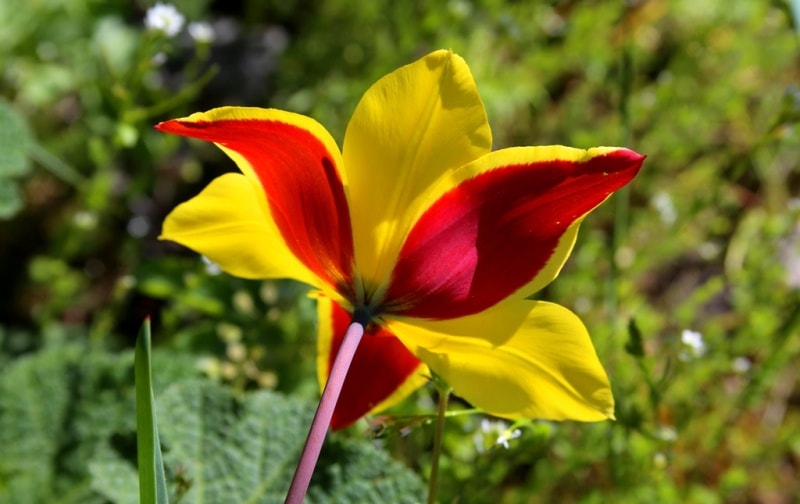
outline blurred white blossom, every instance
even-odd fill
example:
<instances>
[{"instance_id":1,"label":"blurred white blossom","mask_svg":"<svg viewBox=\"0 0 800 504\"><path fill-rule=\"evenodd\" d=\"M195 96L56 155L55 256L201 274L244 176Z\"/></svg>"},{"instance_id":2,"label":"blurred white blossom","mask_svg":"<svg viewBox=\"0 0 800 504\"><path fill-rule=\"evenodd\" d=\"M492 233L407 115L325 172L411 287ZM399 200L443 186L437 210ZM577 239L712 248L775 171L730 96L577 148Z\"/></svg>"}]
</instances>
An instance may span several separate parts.
<instances>
[{"instance_id":1,"label":"blurred white blossom","mask_svg":"<svg viewBox=\"0 0 800 504\"><path fill-rule=\"evenodd\" d=\"M521 433L520 429L511 429L507 423L501 420L495 420L483 419L481 423L481 430L475 434L473 439L478 452L482 453L493 446L498 445L506 449L510 449L509 441L520 437Z\"/></svg>"},{"instance_id":2,"label":"blurred white blossom","mask_svg":"<svg viewBox=\"0 0 800 504\"><path fill-rule=\"evenodd\" d=\"M207 273L212 276L219 275L222 271L219 265L218 265L210 259L205 256L200 256L203 262Z\"/></svg>"},{"instance_id":3,"label":"blurred white blossom","mask_svg":"<svg viewBox=\"0 0 800 504\"><path fill-rule=\"evenodd\" d=\"M696 358L705 354L706 350L705 344L701 333L696 331L686 329L681 332L681 341L689 350L689 354L685 353L685 352L680 355L683 360L687 360L692 357Z\"/></svg>"},{"instance_id":4,"label":"blurred white blossom","mask_svg":"<svg viewBox=\"0 0 800 504\"><path fill-rule=\"evenodd\" d=\"M656 209L663 223L669 226L673 225L677 218L677 212L671 196L667 193L663 191L660 191L652 196L651 201L652 206Z\"/></svg>"},{"instance_id":5,"label":"blurred white blossom","mask_svg":"<svg viewBox=\"0 0 800 504\"><path fill-rule=\"evenodd\" d=\"M741 374L747 373L750 369L752 365L751 361L746 357L738 357L733 360L732 365L733 370L738 373Z\"/></svg>"},{"instance_id":6,"label":"blurred white blossom","mask_svg":"<svg viewBox=\"0 0 800 504\"><path fill-rule=\"evenodd\" d=\"M216 36L213 28L209 23L203 22L190 22L187 27L189 34L196 43L209 44L215 40Z\"/></svg>"},{"instance_id":7,"label":"blurred white blossom","mask_svg":"<svg viewBox=\"0 0 800 504\"><path fill-rule=\"evenodd\" d=\"M173 37L181 31L185 21L185 17L171 4L158 3L147 10L144 23L147 29L154 31L160 31L169 37Z\"/></svg>"}]
</instances>

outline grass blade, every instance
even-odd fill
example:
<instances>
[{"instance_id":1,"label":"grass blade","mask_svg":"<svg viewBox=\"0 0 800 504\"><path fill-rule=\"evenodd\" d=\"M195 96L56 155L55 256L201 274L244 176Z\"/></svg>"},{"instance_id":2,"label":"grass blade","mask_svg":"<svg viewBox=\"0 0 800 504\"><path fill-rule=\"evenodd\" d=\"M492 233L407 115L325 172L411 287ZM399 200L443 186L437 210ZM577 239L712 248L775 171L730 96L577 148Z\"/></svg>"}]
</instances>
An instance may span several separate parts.
<instances>
[{"instance_id":1,"label":"grass blade","mask_svg":"<svg viewBox=\"0 0 800 504\"><path fill-rule=\"evenodd\" d=\"M149 317L143 324L136 344L135 355L136 414L137 420L137 442L139 477L140 504L168 504L164 470L159 441L151 376L151 339L150 322Z\"/></svg>"}]
</instances>

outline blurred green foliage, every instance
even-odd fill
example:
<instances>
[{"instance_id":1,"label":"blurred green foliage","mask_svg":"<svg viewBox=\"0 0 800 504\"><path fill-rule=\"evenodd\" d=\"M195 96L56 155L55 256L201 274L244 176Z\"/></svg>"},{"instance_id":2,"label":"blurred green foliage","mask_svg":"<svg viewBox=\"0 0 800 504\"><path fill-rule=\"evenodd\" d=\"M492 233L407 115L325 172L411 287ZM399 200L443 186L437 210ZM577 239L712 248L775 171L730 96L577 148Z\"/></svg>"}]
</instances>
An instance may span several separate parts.
<instances>
[{"instance_id":1,"label":"blurred green foliage","mask_svg":"<svg viewBox=\"0 0 800 504\"><path fill-rule=\"evenodd\" d=\"M224 104L273 106L312 115L340 139L358 98L378 77L436 48L451 47L469 62L488 111L497 147L557 143L577 146L626 145L650 156L635 183L586 219L576 250L558 280L538 295L572 307L587 324L615 387L618 421L592 425L528 422L486 425L478 414L449 417L440 477L442 502L789 502L800 493L800 370L800 178L797 121L800 116L800 76L795 1L729 2L723 0L555 1L450 0L441 2L257 1L174 2L188 21L212 22L214 42L195 41L185 28L175 38L143 27L148 1L44 0L23 3L0 0L0 273L0 373L4 387L0 495L25 486L31 502L46 502L55 490L115 502L122 496L86 486L96 459L107 453L112 417L132 433L131 380L124 365L143 317L154 319L157 397L172 377L201 373L224 386L213 393L247 398L253 389L271 389L308 399L316 396L314 306L301 286L287 282L255 282L227 277L192 253L156 239L165 214L233 164L211 146L187 143L151 130L156 121ZM370 426L385 450L423 476L430 466L432 390L425 389ZM17 433L24 409L40 408L30 433ZM698 352L681 340L685 329L701 333L705 348ZM332 442L364 437L365 421ZM159 354L185 363L184 371L158 361ZM522 435L497 444L517 428Z\"/></svg>"}]
</instances>

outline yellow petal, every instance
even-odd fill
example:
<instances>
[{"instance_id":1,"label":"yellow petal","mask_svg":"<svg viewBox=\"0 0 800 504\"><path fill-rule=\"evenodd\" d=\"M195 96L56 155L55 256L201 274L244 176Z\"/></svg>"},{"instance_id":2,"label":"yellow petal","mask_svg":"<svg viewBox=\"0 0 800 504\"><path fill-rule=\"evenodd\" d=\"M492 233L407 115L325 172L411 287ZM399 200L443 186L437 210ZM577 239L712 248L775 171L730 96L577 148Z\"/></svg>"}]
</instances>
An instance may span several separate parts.
<instances>
[{"instance_id":1,"label":"yellow petal","mask_svg":"<svg viewBox=\"0 0 800 504\"><path fill-rule=\"evenodd\" d=\"M428 321L416 319L386 319L387 325L409 349L453 387L454 393L490 414L510 418L528 417L539 419L593 421L613 418L614 402L606 373L599 361L586 329L578 317L564 307L546 302L516 300L503 303L481 313L447 321Z\"/></svg>"},{"instance_id":2,"label":"yellow petal","mask_svg":"<svg viewBox=\"0 0 800 504\"><path fill-rule=\"evenodd\" d=\"M444 173L472 161L491 150L491 134L481 100L469 69L463 59L449 51L436 51L413 63L403 67L382 78L367 91L360 102L347 128L343 149L344 165L347 173L357 268L370 291L387 279L410 224L409 217L416 215L417 199L431 183Z\"/></svg>"},{"instance_id":3,"label":"yellow petal","mask_svg":"<svg viewBox=\"0 0 800 504\"><path fill-rule=\"evenodd\" d=\"M259 181L265 195L271 219L280 231L284 243L303 264L332 287L353 298L350 287L353 283L353 245L347 196L341 169L341 154L327 131L314 120L300 115L277 110L236 107L224 107L157 124L156 128L162 131L214 142L233 159L248 178ZM230 200L228 204L235 205L236 200Z\"/></svg>"},{"instance_id":4,"label":"yellow petal","mask_svg":"<svg viewBox=\"0 0 800 504\"><path fill-rule=\"evenodd\" d=\"M241 174L229 173L216 178L197 196L175 208L168 216L164 222L161 238L177 242L207 257L228 273L239 277L255 279L278 278L291 278L316 286L322 286L323 282L298 260L286 245L275 223L270 215L263 192L257 180Z\"/></svg>"}]
</instances>

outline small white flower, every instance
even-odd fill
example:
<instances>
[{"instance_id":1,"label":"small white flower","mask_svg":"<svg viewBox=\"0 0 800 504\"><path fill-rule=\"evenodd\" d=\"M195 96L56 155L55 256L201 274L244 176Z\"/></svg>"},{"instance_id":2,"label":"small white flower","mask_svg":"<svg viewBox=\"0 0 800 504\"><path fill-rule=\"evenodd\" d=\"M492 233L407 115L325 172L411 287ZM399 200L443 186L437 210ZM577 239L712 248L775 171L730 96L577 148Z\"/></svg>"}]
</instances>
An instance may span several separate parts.
<instances>
[{"instance_id":1,"label":"small white flower","mask_svg":"<svg viewBox=\"0 0 800 504\"><path fill-rule=\"evenodd\" d=\"M516 429L510 430L508 423L500 420L494 421L484 418L481 422L481 431L475 434L473 439L479 453L483 453L493 445L498 445L509 450L509 441L520 437L521 433L520 429Z\"/></svg>"},{"instance_id":2,"label":"small white flower","mask_svg":"<svg viewBox=\"0 0 800 504\"><path fill-rule=\"evenodd\" d=\"M151 61L154 66L160 66L167 62L167 57L166 53L162 52L158 52L152 56Z\"/></svg>"},{"instance_id":3,"label":"small white flower","mask_svg":"<svg viewBox=\"0 0 800 504\"><path fill-rule=\"evenodd\" d=\"M690 348L691 356L687 356L682 354L686 360L690 357L699 357L705 354L706 350L705 344L701 333L687 329L682 331L681 338L683 344Z\"/></svg>"},{"instance_id":4,"label":"small white flower","mask_svg":"<svg viewBox=\"0 0 800 504\"><path fill-rule=\"evenodd\" d=\"M511 431L506 430L498 436L496 443L504 447L505 449L509 449L509 440L518 438L522 435L520 429L515 429Z\"/></svg>"},{"instance_id":5,"label":"small white flower","mask_svg":"<svg viewBox=\"0 0 800 504\"><path fill-rule=\"evenodd\" d=\"M666 425L660 425L655 432L656 437L663 441L670 442L676 441L678 437L677 432L674 427Z\"/></svg>"},{"instance_id":6,"label":"small white flower","mask_svg":"<svg viewBox=\"0 0 800 504\"><path fill-rule=\"evenodd\" d=\"M213 28L209 23L203 22L192 22L188 24L187 28L190 35L195 42L203 44L210 44L215 40L216 36Z\"/></svg>"},{"instance_id":7,"label":"small white flower","mask_svg":"<svg viewBox=\"0 0 800 504\"><path fill-rule=\"evenodd\" d=\"M752 365L751 361L746 357L738 357L733 360L732 365L733 370L738 373L741 374L747 373L750 369Z\"/></svg>"},{"instance_id":8,"label":"small white flower","mask_svg":"<svg viewBox=\"0 0 800 504\"><path fill-rule=\"evenodd\" d=\"M213 276L219 275L222 271L219 265L215 263L210 259L205 256L200 256L203 262L207 273Z\"/></svg>"},{"instance_id":9,"label":"small white flower","mask_svg":"<svg viewBox=\"0 0 800 504\"><path fill-rule=\"evenodd\" d=\"M184 16L172 5L159 2L148 10L146 14L144 23L147 29L162 32L168 37L173 37L180 32L184 24L185 20Z\"/></svg>"},{"instance_id":10,"label":"small white flower","mask_svg":"<svg viewBox=\"0 0 800 504\"><path fill-rule=\"evenodd\" d=\"M662 190L652 196L651 201L652 206L657 210L663 223L669 226L673 225L677 218L677 213L672 199L670 195Z\"/></svg>"}]
</instances>

